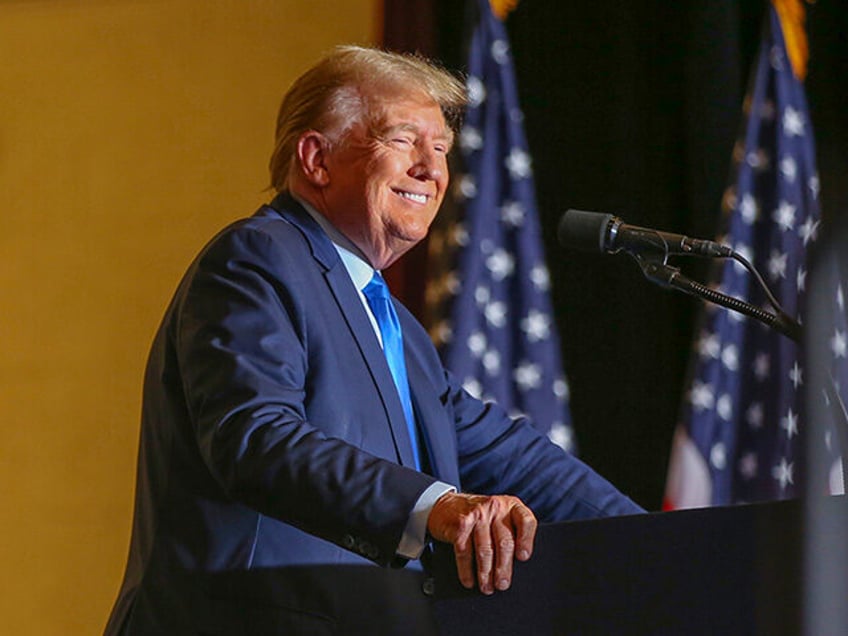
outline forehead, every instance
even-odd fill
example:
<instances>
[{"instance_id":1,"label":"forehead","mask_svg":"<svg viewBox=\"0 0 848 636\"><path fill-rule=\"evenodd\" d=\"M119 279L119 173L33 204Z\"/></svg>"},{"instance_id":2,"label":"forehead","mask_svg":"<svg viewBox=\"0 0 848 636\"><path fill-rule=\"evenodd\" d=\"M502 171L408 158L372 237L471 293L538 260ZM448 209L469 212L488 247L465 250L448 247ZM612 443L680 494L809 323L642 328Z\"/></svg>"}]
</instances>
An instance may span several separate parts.
<instances>
[{"instance_id":1,"label":"forehead","mask_svg":"<svg viewBox=\"0 0 848 636\"><path fill-rule=\"evenodd\" d=\"M372 101L372 126L379 132L400 128L412 129L424 134L441 138L450 138L451 134L439 105L430 98L404 97L384 97Z\"/></svg>"}]
</instances>

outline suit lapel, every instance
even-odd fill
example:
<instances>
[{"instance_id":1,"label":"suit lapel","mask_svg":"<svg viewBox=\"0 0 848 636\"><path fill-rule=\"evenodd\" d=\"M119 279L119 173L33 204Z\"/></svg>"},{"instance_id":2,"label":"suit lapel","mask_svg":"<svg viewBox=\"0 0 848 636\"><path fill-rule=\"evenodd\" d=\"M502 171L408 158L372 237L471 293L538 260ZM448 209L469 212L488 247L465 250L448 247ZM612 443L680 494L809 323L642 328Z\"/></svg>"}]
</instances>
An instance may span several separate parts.
<instances>
[{"instance_id":1,"label":"suit lapel","mask_svg":"<svg viewBox=\"0 0 848 636\"><path fill-rule=\"evenodd\" d=\"M375 384L388 418L395 447L400 463L405 466L414 467L415 463L400 399L384 354L356 290L340 259L336 265L325 274L328 284L344 316L352 335L356 341Z\"/></svg>"},{"instance_id":2,"label":"suit lapel","mask_svg":"<svg viewBox=\"0 0 848 636\"><path fill-rule=\"evenodd\" d=\"M447 419L445 410L438 398L439 393L432 385L414 352L410 351L409 343L405 342L405 356L412 398L416 413L417 422L423 437L434 476L442 481L460 487L454 424Z\"/></svg>"},{"instance_id":3,"label":"suit lapel","mask_svg":"<svg viewBox=\"0 0 848 636\"><path fill-rule=\"evenodd\" d=\"M389 423L397 460L403 466L414 467L415 463L401 403L385 357L357 291L334 246L323 230L298 202L284 192L271 203L271 207L285 219L300 230L309 244L313 255L324 271L324 277L350 332L360 351L380 397L382 405ZM374 425L366 421L362 426Z\"/></svg>"}]
</instances>

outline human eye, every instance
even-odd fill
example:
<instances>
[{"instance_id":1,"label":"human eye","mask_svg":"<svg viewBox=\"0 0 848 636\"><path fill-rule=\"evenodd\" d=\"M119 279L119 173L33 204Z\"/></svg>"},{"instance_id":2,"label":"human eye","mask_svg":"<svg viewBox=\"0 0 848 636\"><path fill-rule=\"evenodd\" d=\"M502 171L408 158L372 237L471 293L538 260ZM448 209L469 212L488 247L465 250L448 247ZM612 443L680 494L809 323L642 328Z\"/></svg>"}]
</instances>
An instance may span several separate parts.
<instances>
[{"instance_id":1,"label":"human eye","mask_svg":"<svg viewBox=\"0 0 848 636\"><path fill-rule=\"evenodd\" d=\"M391 143L399 147L410 147L415 144L415 140L412 135L406 134L395 134L390 139L390 143Z\"/></svg>"}]
</instances>

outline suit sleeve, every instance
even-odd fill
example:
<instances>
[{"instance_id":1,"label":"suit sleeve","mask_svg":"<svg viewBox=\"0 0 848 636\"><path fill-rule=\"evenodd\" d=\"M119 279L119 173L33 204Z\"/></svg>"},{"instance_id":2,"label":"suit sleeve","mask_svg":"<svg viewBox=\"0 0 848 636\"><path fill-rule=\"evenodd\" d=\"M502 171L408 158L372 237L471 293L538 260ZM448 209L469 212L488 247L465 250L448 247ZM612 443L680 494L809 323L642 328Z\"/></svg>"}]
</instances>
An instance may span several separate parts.
<instances>
[{"instance_id":1,"label":"suit sleeve","mask_svg":"<svg viewBox=\"0 0 848 636\"><path fill-rule=\"evenodd\" d=\"M368 549L359 553L382 565L393 564L399 540L416 500L433 482L432 478L371 455L339 439L329 437L305 415L310 356L305 343L310 323L290 282L304 264L283 250L266 234L251 228L225 232L200 256L182 287L172 333L189 417L200 454L227 496L259 511L342 546L367 545Z\"/></svg>"},{"instance_id":2,"label":"suit sleeve","mask_svg":"<svg viewBox=\"0 0 848 636\"><path fill-rule=\"evenodd\" d=\"M513 419L495 403L484 403L468 394L448 372L445 400L452 405L456 419L460 471L463 489L470 492L493 494L503 493L516 495L532 509L541 522L553 522L640 513L642 509L586 464L553 443L524 418Z\"/></svg>"}]
</instances>

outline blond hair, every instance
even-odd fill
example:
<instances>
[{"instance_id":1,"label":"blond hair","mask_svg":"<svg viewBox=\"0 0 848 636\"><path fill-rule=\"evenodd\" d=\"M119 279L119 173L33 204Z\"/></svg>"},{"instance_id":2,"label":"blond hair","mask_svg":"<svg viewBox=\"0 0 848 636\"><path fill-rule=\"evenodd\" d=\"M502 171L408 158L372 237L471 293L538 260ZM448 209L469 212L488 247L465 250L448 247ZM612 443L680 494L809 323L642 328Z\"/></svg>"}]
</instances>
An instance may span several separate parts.
<instances>
[{"instance_id":1,"label":"blond hair","mask_svg":"<svg viewBox=\"0 0 848 636\"><path fill-rule=\"evenodd\" d=\"M325 135L331 143L339 143L354 124L363 123L370 127L374 126L381 103L393 97L424 97L438 104L451 131L456 134L467 99L463 83L449 72L420 56L394 53L372 48L345 45L337 47L297 79L284 96L278 113L274 149L269 165L272 188L278 192L287 189L300 135L309 130L317 130Z\"/></svg>"}]
</instances>

